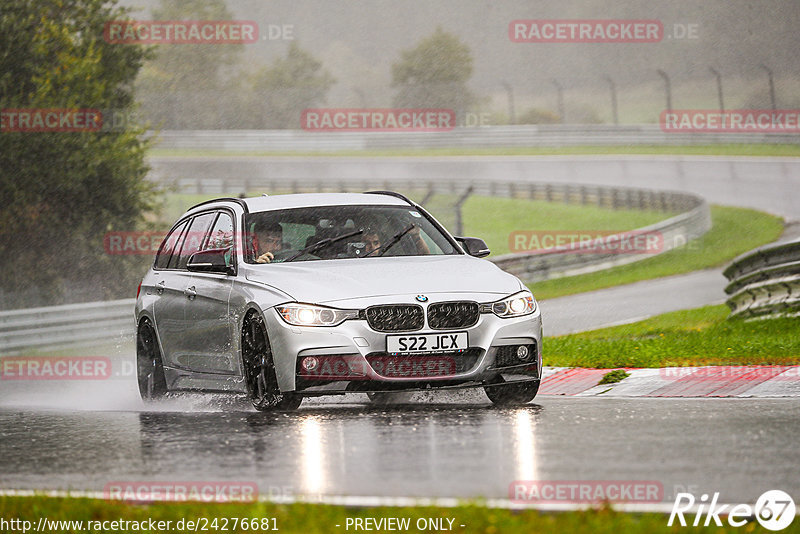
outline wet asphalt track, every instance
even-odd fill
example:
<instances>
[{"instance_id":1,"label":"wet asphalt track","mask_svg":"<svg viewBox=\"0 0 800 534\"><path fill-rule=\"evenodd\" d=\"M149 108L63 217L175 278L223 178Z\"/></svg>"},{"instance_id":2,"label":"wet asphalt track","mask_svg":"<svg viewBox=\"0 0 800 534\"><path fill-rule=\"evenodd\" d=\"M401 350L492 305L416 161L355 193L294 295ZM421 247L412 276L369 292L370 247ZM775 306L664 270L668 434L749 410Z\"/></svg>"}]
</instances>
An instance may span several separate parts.
<instances>
[{"instance_id":1,"label":"wet asphalt track","mask_svg":"<svg viewBox=\"0 0 800 534\"><path fill-rule=\"evenodd\" d=\"M378 407L368 404L365 396L355 395L306 402L296 413L261 414L250 410L243 401L217 397L181 396L146 411L137 399L130 380L109 384L55 391L49 401L45 392L19 391L0 400L0 489L49 489L102 491L107 484L137 482L229 481L257 484L261 496L288 496L469 497L508 498L510 484L516 480L620 480L653 481L663 486L663 502L671 502L676 489L689 489L695 493L720 491L720 502L753 502L764 490L780 488L792 495L800 495L800 449L796 448L800 404L790 399L616 399L540 397L526 407L498 409L491 406L480 391L419 395L405 405ZM60 397L67 411L54 411Z\"/></svg>"}]
</instances>

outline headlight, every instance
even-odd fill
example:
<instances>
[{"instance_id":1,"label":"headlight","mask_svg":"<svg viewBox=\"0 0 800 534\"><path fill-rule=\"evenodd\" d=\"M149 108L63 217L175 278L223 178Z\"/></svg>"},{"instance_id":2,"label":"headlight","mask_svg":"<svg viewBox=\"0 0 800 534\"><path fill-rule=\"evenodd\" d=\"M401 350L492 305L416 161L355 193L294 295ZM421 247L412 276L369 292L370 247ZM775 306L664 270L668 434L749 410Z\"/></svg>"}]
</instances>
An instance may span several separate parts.
<instances>
[{"instance_id":1,"label":"headlight","mask_svg":"<svg viewBox=\"0 0 800 534\"><path fill-rule=\"evenodd\" d=\"M358 318L358 310L344 310L307 304L297 303L291 303L275 307L279 314L286 323L297 326L336 326L348 319Z\"/></svg>"},{"instance_id":2,"label":"headlight","mask_svg":"<svg viewBox=\"0 0 800 534\"><path fill-rule=\"evenodd\" d=\"M534 313L538 307L535 299L531 293L527 291L523 291L499 301L481 305L481 312L486 313L493 313L499 317L506 318L523 316Z\"/></svg>"}]
</instances>

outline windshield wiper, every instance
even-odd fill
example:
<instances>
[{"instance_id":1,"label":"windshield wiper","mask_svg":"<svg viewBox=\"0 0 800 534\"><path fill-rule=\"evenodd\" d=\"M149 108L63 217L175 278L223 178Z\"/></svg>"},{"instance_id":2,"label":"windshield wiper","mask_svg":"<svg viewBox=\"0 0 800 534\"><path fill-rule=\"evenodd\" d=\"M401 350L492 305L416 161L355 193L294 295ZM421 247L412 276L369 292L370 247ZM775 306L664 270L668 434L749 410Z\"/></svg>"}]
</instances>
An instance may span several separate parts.
<instances>
[{"instance_id":1,"label":"windshield wiper","mask_svg":"<svg viewBox=\"0 0 800 534\"><path fill-rule=\"evenodd\" d=\"M416 226L413 222L410 225L396 234L388 241L385 244L366 254L362 257L367 257L372 255L379 251L378 256L382 256L386 251L402 239L403 235L404 236Z\"/></svg>"},{"instance_id":2,"label":"windshield wiper","mask_svg":"<svg viewBox=\"0 0 800 534\"><path fill-rule=\"evenodd\" d=\"M289 262L307 253L315 252L334 243L363 233L363 230L357 230L352 232L338 236L334 238L325 238L299 251L283 261L282 263Z\"/></svg>"}]
</instances>

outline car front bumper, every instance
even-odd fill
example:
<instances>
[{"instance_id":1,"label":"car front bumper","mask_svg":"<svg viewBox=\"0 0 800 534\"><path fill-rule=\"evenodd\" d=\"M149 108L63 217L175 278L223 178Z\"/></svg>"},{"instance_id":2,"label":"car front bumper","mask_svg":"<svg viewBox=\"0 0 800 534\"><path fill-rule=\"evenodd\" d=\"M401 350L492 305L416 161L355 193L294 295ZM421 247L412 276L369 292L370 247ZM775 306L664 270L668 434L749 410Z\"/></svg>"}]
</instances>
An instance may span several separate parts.
<instances>
[{"instance_id":1,"label":"car front bumper","mask_svg":"<svg viewBox=\"0 0 800 534\"><path fill-rule=\"evenodd\" d=\"M500 376L507 381L537 381L541 376L542 327L539 309L530 315L514 318L501 318L491 313L481 313L478 322L473 327L448 330L436 330L426 327L407 335L467 332L469 349L431 353L400 354L387 352L387 336L398 334L374 331L363 319L348 320L335 327L303 327L288 325L273 308L264 312L279 386L282 392L294 391L309 396L339 393L345 391L388 391L481 386L488 382L495 383ZM523 345L528 348L529 354L523 361L515 357L517 348ZM316 368L309 371L302 365L303 359L311 357L316 361Z\"/></svg>"}]
</instances>

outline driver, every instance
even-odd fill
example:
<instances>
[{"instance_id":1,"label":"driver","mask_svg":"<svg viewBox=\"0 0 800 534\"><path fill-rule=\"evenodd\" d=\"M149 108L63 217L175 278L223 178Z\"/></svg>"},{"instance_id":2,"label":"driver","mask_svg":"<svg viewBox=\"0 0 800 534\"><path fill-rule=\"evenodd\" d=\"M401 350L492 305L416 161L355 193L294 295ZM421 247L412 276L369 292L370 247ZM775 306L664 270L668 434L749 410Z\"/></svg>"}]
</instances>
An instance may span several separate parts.
<instances>
[{"instance_id":1,"label":"driver","mask_svg":"<svg viewBox=\"0 0 800 534\"><path fill-rule=\"evenodd\" d=\"M263 227L258 227L255 231L254 247L256 251L256 256L255 263L270 263L274 258L274 253L281 250L283 241L283 230L279 223L274 223Z\"/></svg>"}]
</instances>

